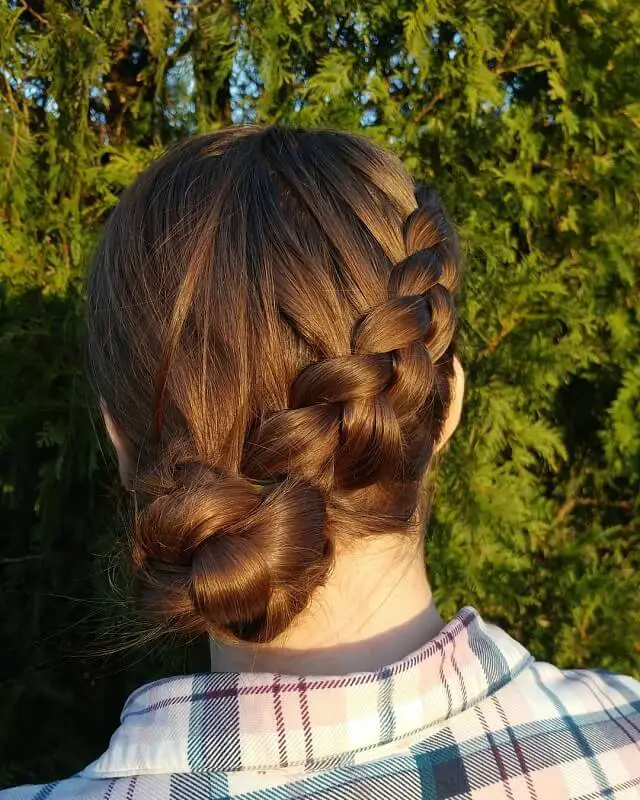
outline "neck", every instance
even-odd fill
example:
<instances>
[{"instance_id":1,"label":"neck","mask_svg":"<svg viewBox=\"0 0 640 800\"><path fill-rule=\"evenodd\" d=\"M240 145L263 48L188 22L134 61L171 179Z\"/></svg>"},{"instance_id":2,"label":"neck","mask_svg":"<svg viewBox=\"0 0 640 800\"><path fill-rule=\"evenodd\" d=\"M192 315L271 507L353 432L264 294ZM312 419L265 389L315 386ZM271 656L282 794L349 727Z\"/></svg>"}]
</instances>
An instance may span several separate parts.
<instances>
[{"instance_id":1,"label":"neck","mask_svg":"<svg viewBox=\"0 0 640 800\"><path fill-rule=\"evenodd\" d=\"M444 624L435 607L424 564L423 548L401 546L394 540L379 539L359 543L358 547L337 553L335 567L327 584L316 591L309 606L281 637L265 645L232 645L215 642L211 644L212 670L224 672L272 672L303 675L334 675L376 670L399 660L420 647L439 632Z\"/></svg>"}]
</instances>

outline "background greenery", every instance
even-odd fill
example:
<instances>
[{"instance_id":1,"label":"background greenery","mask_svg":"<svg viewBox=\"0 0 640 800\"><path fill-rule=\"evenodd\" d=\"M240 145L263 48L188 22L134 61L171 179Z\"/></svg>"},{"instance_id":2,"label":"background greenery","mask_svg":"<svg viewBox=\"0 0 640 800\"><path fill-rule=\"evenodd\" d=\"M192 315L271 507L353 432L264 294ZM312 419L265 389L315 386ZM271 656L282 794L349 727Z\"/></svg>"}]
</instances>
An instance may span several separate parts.
<instances>
[{"instance_id":1,"label":"background greenery","mask_svg":"<svg viewBox=\"0 0 640 800\"><path fill-rule=\"evenodd\" d=\"M565 666L595 666L640 675L639 539L640 425L639 197L640 153L640 5L634 0L446 0L363 2L340 0L140 0L4 0L0 9L0 617L1 621L0 785L61 777L94 758L106 744L126 694L137 683L177 670L207 668L199 649L133 650L116 657L91 655L119 629L107 581L113 540L117 537L115 469L94 427L95 409L83 377L82 284L94 237L124 186L170 142L189 133L252 120L359 130L398 153L412 172L437 184L462 232L467 254L463 349L469 384L466 418L440 470L440 485L426 553L439 602L446 615L469 602L528 644L537 656Z\"/></svg>"}]
</instances>

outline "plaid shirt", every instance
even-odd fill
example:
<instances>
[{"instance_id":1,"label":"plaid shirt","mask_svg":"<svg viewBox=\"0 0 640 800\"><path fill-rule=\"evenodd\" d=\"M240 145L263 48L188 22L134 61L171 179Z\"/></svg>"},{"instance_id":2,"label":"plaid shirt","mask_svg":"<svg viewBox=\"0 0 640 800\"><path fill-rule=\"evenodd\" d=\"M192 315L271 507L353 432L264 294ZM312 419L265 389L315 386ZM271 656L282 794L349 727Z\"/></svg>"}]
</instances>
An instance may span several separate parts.
<instances>
[{"instance_id":1,"label":"plaid shirt","mask_svg":"<svg viewBox=\"0 0 640 800\"><path fill-rule=\"evenodd\" d=\"M529 653L500 629L485 623L473 609L466 608L434 639L398 663L376 672L333 677L297 677L269 674L204 674L157 681L134 692L124 707L120 724L105 754L79 774L65 781L0 792L1 800L176 800L332 798L450 799L521 798L640 798L640 684L630 678L582 670L561 671L548 664L535 662Z\"/></svg>"}]
</instances>

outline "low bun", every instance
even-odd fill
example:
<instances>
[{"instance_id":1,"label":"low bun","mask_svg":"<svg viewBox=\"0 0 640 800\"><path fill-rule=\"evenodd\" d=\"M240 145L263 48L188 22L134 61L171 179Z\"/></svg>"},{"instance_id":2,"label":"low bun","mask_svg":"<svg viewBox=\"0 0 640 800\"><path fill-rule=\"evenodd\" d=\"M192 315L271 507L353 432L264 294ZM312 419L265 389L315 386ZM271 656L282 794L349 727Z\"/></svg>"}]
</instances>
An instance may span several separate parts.
<instances>
[{"instance_id":1,"label":"low bun","mask_svg":"<svg viewBox=\"0 0 640 800\"><path fill-rule=\"evenodd\" d=\"M202 463L188 463L142 475L137 482L142 506L135 518L133 556L140 606L144 615L166 629L197 633L210 632L222 638L266 643L282 633L307 604L312 591L325 581L332 562L333 547L325 534L327 513L322 492L309 484L291 479L269 486L260 486L239 475L231 474Z\"/></svg>"}]
</instances>

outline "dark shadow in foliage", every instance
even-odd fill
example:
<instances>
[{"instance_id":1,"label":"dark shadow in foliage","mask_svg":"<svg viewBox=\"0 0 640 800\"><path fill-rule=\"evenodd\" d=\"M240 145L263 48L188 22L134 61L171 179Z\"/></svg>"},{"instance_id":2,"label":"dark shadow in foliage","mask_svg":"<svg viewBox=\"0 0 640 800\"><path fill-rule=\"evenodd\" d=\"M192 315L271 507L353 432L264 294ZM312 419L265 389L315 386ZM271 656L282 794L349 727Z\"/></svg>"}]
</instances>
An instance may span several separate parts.
<instances>
[{"instance_id":1,"label":"dark shadow in foliage","mask_svg":"<svg viewBox=\"0 0 640 800\"><path fill-rule=\"evenodd\" d=\"M132 688L173 668L178 671L207 668L206 654L182 649L162 658L142 648L108 656L96 654L102 649L110 650L119 633L121 644L132 632L108 583L118 525L118 491L115 463L101 438L102 430L95 417L96 405L83 374L82 306L80 297L46 297L36 291L10 298L5 287L0 287L0 488L0 616L2 620L0 647L0 786L51 779L74 772L99 755L118 723L119 708Z\"/></svg>"}]
</instances>

